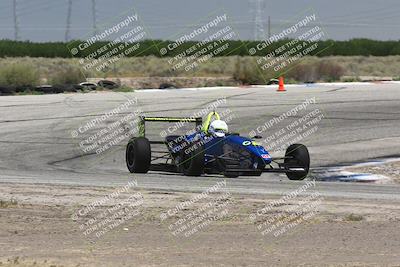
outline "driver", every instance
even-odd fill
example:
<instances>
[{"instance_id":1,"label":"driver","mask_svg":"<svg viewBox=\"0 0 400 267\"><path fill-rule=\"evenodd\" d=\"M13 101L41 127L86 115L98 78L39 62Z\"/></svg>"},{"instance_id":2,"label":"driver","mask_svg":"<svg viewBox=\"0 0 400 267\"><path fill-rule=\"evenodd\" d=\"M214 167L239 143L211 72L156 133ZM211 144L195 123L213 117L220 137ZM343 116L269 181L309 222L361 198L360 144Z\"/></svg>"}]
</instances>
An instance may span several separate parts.
<instances>
[{"instance_id":1,"label":"driver","mask_svg":"<svg viewBox=\"0 0 400 267\"><path fill-rule=\"evenodd\" d=\"M218 138L224 137L228 132L228 127L225 121L221 120L219 114L214 111L209 113L204 123L202 128L203 132L207 133L215 137L220 137ZM211 122L211 118L215 117L215 120Z\"/></svg>"},{"instance_id":2,"label":"driver","mask_svg":"<svg viewBox=\"0 0 400 267\"><path fill-rule=\"evenodd\" d=\"M225 137L226 133L228 133L228 127L225 121L221 120L215 120L210 124L208 133L215 137Z\"/></svg>"}]
</instances>

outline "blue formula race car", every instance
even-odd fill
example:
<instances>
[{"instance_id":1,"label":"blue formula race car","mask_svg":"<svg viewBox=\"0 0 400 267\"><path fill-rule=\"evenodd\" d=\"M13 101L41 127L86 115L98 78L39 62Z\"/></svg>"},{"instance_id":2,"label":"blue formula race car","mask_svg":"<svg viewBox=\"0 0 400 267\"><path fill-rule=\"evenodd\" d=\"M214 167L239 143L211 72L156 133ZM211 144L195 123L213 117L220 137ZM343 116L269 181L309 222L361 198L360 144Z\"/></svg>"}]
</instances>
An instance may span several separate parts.
<instances>
[{"instance_id":1,"label":"blue formula race car","mask_svg":"<svg viewBox=\"0 0 400 267\"><path fill-rule=\"evenodd\" d=\"M138 127L140 136L131 138L126 149L126 163L130 173L146 173L150 171L157 171L179 173L189 176L199 176L205 174L221 174L227 177L234 178L240 176L259 176L265 172L285 173L290 180L303 180L309 172L310 158L306 146L299 144L290 145L287 149L284 157L273 158L265 148L253 140L261 137L250 138L227 132L223 135L218 135L219 130L215 128L217 135L212 135L207 130L210 123L210 115L204 124L201 118L169 117L147 117L141 116ZM189 133L181 135L168 135L162 140L149 140L146 136L146 124L150 122L162 122L187 124L192 122L197 126ZM159 146L162 149L154 149ZM214 115L219 116L214 111Z\"/></svg>"}]
</instances>

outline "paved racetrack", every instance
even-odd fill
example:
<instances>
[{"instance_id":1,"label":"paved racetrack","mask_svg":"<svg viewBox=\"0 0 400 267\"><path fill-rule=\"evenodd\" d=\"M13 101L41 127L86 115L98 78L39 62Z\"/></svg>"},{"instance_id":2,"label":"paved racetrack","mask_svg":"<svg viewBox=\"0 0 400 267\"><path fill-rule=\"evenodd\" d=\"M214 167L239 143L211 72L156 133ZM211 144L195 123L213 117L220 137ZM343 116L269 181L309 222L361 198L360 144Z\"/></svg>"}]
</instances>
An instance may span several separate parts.
<instances>
[{"instance_id":1,"label":"paved racetrack","mask_svg":"<svg viewBox=\"0 0 400 267\"><path fill-rule=\"evenodd\" d=\"M49 183L77 184L86 185L123 185L134 176L138 179L139 185L145 188L198 191L221 180L221 176L191 177L171 174L151 173L144 175L131 175L125 165L125 140L102 153L84 152L78 144L97 131L139 108L147 115L156 116L187 116L197 112L219 98L226 97L226 102L219 106L217 110L229 109L234 118L229 123L231 131L247 135L251 131L297 106L306 100L315 98L316 103L309 106L297 115L285 119L283 123L273 126L261 134L265 137L292 123L311 111L317 109L323 114L323 119L317 123L317 130L300 141L309 147L313 168L363 161L380 157L396 156L400 154L400 84L392 83L380 84L345 84L302 86L287 86L287 92L277 94L275 86L236 88L137 91L133 93L109 93L69 94L34 96L0 96L0 182ZM333 182L318 182L317 189L323 194L330 196L393 199L400 199L400 186L392 184L383 185ZM228 179L228 188L235 192L246 193L264 193L277 194L296 188L304 182L289 181L284 175L264 174L260 177L243 177L236 179ZM70 134L82 126L126 102L129 99L137 99L137 103L118 115L109 118L94 128L73 138Z\"/></svg>"}]
</instances>

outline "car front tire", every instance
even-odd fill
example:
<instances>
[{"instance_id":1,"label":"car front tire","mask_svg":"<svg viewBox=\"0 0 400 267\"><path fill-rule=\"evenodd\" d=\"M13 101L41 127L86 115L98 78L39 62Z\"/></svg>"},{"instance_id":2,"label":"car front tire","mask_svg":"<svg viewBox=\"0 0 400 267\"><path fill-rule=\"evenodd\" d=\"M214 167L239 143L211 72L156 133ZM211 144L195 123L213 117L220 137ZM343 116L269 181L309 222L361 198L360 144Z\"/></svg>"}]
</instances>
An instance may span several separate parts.
<instances>
[{"instance_id":1,"label":"car front tire","mask_svg":"<svg viewBox=\"0 0 400 267\"><path fill-rule=\"evenodd\" d=\"M286 150L284 163L286 168L293 168L297 167L300 168L304 168L304 171L294 172L288 172L286 173L287 177L291 180L301 180L305 179L308 174L310 165L310 158L308 150L306 146L301 144L292 144Z\"/></svg>"},{"instance_id":2,"label":"car front tire","mask_svg":"<svg viewBox=\"0 0 400 267\"><path fill-rule=\"evenodd\" d=\"M151 162L151 150L150 143L148 139L144 137L138 137L130 140L126 148L126 162L128 169L131 173L146 173L149 171Z\"/></svg>"}]
</instances>

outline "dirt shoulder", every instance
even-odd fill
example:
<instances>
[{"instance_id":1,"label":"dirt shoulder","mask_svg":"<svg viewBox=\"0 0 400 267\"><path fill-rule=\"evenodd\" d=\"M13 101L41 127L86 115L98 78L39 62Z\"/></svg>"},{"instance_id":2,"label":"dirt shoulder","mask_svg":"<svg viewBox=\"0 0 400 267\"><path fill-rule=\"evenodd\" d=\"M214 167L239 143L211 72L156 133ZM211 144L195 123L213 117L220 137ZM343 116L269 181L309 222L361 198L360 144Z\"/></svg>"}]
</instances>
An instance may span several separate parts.
<instances>
[{"instance_id":1,"label":"dirt shoulder","mask_svg":"<svg viewBox=\"0 0 400 267\"><path fill-rule=\"evenodd\" d=\"M213 265L228 266L236 265L249 266L374 266L378 265L393 266L400 264L400 233L398 229L400 218L399 204L388 201L369 201L354 199L332 199L317 195L313 200L310 195L282 202L280 196L242 195L231 195L223 192L204 195L189 193L140 190L136 188L123 192L118 188L49 185L11 184L1 183L0 191L0 266L209 266ZM93 225L102 225L93 231ZM270 207L274 200L276 205ZM304 220L296 220L302 216Z\"/></svg>"}]
</instances>

